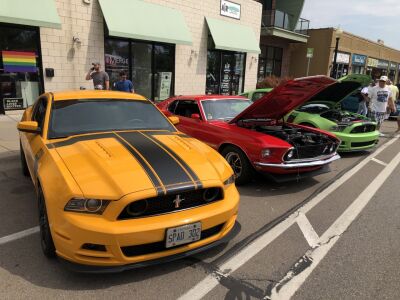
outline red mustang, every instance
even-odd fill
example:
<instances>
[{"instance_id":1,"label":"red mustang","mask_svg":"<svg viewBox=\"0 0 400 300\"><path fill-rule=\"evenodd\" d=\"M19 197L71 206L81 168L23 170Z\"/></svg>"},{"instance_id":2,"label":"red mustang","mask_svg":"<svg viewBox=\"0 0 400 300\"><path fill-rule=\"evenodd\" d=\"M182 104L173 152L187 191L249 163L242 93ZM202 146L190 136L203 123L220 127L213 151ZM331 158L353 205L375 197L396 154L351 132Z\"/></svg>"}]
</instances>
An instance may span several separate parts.
<instances>
[{"instance_id":1,"label":"red mustang","mask_svg":"<svg viewBox=\"0 0 400 300\"><path fill-rule=\"evenodd\" d=\"M315 76L289 81L254 103L244 97L236 96L205 95L173 97L158 104L159 108L168 116L174 115L179 117L180 121L177 127L181 131L206 143L220 152L232 167L236 175L236 184L243 184L251 180L254 170L271 175L276 181L285 181L318 174L329 171L328 164L340 158L336 151L340 142L335 136L320 130L283 122L283 117L292 110L337 81L324 76Z\"/></svg>"}]
</instances>

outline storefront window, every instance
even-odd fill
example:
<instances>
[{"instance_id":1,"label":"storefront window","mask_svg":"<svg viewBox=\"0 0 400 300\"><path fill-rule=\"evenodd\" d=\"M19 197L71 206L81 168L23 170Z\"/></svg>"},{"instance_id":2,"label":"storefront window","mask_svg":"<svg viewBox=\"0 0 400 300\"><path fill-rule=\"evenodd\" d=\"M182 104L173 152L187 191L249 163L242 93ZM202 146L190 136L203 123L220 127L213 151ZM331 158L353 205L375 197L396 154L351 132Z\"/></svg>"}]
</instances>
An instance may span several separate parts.
<instances>
[{"instance_id":1,"label":"storefront window","mask_svg":"<svg viewBox=\"0 0 400 300\"><path fill-rule=\"evenodd\" d=\"M281 76L282 63L283 53L283 48L274 47L266 46L261 46L262 53L261 53L259 58L258 73L258 82L262 81L266 77L273 75L279 77Z\"/></svg>"},{"instance_id":2,"label":"storefront window","mask_svg":"<svg viewBox=\"0 0 400 300\"><path fill-rule=\"evenodd\" d=\"M4 25L0 25L0 97L0 113L4 113L3 103L9 103L13 101L20 102L24 108L32 104L43 90L40 50L39 29L32 27Z\"/></svg>"},{"instance_id":3,"label":"storefront window","mask_svg":"<svg viewBox=\"0 0 400 300\"><path fill-rule=\"evenodd\" d=\"M206 86L206 94L238 95L243 92L245 57L245 53L238 53L229 51L209 50L208 52Z\"/></svg>"},{"instance_id":4,"label":"storefront window","mask_svg":"<svg viewBox=\"0 0 400 300\"><path fill-rule=\"evenodd\" d=\"M361 66L354 65L353 64L352 69L353 74L364 74L365 70L365 67Z\"/></svg>"},{"instance_id":5,"label":"storefront window","mask_svg":"<svg viewBox=\"0 0 400 300\"><path fill-rule=\"evenodd\" d=\"M128 40L124 40L113 38L105 38L105 50L106 72L110 75L111 87L118 78L120 71L126 71L134 85L135 92L155 101L161 101L166 99L173 95L174 81L175 51L175 46L170 44L165 44L150 42Z\"/></svg>"}]
</instances>

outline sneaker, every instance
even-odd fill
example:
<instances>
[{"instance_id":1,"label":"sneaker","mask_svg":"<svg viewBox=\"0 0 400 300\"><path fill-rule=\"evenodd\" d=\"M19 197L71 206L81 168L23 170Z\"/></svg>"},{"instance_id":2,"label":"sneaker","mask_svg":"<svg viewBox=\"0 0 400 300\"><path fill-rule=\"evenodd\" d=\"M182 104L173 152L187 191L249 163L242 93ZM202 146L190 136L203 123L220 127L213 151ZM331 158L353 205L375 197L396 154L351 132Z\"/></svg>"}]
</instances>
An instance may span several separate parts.
<instances>
[{"instance_id":1,"label":"sneaker","mask_svg":"<svg viewBox=\"0 0 400 300\"><path fill-rule=\"evenodd\" d=\"M385 137L386 135L382 133L379 133L379 137Z\"/></svg>"}]
</instances>

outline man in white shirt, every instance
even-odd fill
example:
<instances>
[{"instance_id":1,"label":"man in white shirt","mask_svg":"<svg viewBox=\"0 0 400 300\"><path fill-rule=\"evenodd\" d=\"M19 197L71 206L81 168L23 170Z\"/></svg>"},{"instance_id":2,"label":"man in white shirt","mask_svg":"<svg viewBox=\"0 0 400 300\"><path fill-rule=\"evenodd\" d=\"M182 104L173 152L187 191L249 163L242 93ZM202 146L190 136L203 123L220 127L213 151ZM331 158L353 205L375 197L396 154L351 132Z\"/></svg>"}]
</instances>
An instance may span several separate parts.
<instances>
[{"instance_id":1,"label":"man in white shirt","mask_svg":"<svg viewBox=\"0 0 400 300\"><path fill-rule=\"evenodd\" d=\"M397 86L391 83L393 82L389 79L387 82L387 86L391 89L392 97L392 104L395 110L392 112L396 112L397 109L396 104L398 100L399 96L399 90ZM396 132L399 132L400 130L400 115L398 115L397 118L397 122L398 128Z\"/></svg>"},{"instance_id":2,"label":"man in white shirt","mask_svg":"<svg viewBox=\"0 0 400 300\"><path fill-rule=\"evenodd\" d=\"M377 85L371 89L371 93L367 96L370 100L370 112L369 116L378 124L378 128L379 130L385 118L388 106L392 112L394 109L392 105L391 90L390 88L386 86L386 82L389 78L386 76L381 76Z\"/></svg>"}]
</instances>

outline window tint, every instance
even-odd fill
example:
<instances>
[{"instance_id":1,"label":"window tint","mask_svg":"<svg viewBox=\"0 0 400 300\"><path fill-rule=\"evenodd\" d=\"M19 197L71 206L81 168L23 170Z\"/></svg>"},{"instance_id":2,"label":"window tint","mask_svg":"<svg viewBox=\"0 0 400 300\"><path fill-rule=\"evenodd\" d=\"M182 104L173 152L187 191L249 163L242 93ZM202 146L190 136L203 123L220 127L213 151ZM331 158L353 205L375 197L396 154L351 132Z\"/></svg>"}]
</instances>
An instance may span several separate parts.
<instances>
[{"instance_id":1,"label":"window tint","mask_svg":"<svg viewBox=\"0 0 400 300\"><path fill-rule=\"evenodd\" d=\"M175 114L181 116L190 118L192 114L199 114L200 116L200 111L197 103L195 102L197 101L186 100L182 100L184 101L178 101L177 107L175 109Z\"/></svg>"},{"instance_id":2,"label":"window tint","mask_svg":"<svg viewBox=\"0 0 400 300\"><path fill-rule=\"evenodd\" d=\"M168 111L174 114L175 114L175 110L177 105L179 101L180 100L176 100L172 102L168 107Z\"/></svg>"},{"instance_id":3,"label":"window tint","mask_svg":"<svg viewBox=\"0 0 400 300\"><path fill-rule=\"evenodd\" d=\"M47 99L45 98L39 98L37 102L33 108L32 120L37 122L39 127L42 128L43 128L45 115L47 106Z\"/></svg>"}]
</instances>

